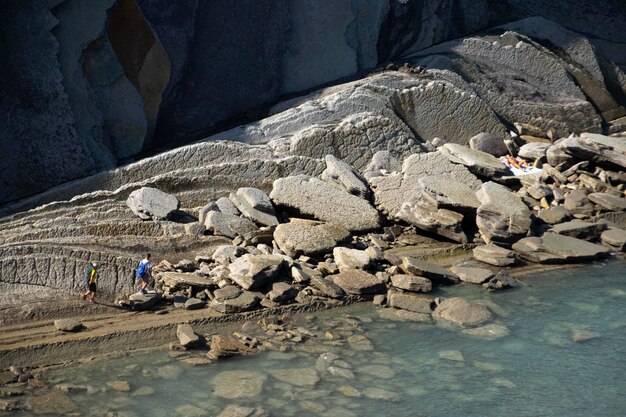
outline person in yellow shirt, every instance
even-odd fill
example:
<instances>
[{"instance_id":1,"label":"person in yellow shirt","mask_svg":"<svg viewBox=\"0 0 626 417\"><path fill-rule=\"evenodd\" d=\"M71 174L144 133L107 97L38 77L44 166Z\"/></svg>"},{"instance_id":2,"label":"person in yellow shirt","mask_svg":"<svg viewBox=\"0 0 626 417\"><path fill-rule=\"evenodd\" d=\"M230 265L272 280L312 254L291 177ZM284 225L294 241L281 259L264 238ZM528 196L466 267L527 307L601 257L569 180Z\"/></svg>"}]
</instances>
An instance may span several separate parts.
<instances>
[{"instance_id":1,"label":"person in yellow shirt","mask_svg":"<svg viewBox=\"0 0 626 417\"><path fill-rule=\"evenodd\" d=\"M89 303L94 303L94 299L96 294L97 288L97 282L98 276L97 270L98 264L92 261L91 267L88 271L85 279L87 284L88 290L86 293L81 294L81 299L85 300L87 296L91 294L89 301Z\"/></svg>"}]
</instances>

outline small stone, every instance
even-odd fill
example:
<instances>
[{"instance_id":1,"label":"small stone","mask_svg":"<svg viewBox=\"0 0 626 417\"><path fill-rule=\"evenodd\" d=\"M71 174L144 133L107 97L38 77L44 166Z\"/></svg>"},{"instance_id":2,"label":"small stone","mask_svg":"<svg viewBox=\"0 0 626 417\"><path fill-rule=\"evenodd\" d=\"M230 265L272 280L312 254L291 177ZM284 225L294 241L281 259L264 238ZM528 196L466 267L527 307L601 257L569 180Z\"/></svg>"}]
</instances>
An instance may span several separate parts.
<instances>
[{"instance_id":1,"label":"small stone","mask_svg":"<svg viewBox=\"0 0 626 417\"><path fill-rule=\"evenodd\" d=\"M83 326L81 322L75 319L58 319L53 322L57 330L68 332L76 332L82 330Z\"/></svg>"},{"instance_id":2,"label":"small stone","mask_svg":"<svg viewBox=\"0 0 626 417\"><path fill-rule=\"evenodd\" d=\"M128 382L120 380L115 380L117 381L110 381L106 383L107 386L112 389L116 391L123 392L129 392L130 390L130 386Z\"/></svg>"},{"instance_id":3,"label":"small stone","mask_svg":"<svg viewBox=\"0 0 626 417\"><path fill-rule=\"evenodd\" d=\"M430 292L432 289L432 282L427 278L418 276L410 275L399 274L391 276L391 282L394 287L408 291L415 292Z\"/></svg>"},{"instance_id":4,"label":"small stone","mask_svg":"<svg viewBox=\"0 0 626 417\"><path fill-rule=\"evenodd\" d=\"M371 261L370 257L367 251L347 248L343 247L337 247L333 249L333 256L340 271L344 271L350 269L364 269Z\"/></svg>"},{"instance_id":5,"label":"small stone","mask_svg":"<svg viewBox=\"0 0 626 417\"><path fill-rule=\"evenodd\" d=\"M467 267L456 266L449 269L462 279L460 281L476 284L481 284L490 279L495 275L492 271L483 268Z\"/></svg>"},{"instance_id":6,"label":"small stone","mask_svg":"<svg viewBox=\"0 0 626 417\"><path fill-rule=\"evenodd\" d=\"M418 313L429 314L432 312L433 299L426 297L412 294L397 292L388 292L387 297L389 306L399 309L406 310Z\"/></svg>"},{"instance_id":7,"label":"small stone","mask_svg":"<svg viewBox=\"0 0 626 417\"><path fill-rule=\"evenodd\" d=\"M199 344L200 340L193 330L193 328L188 324L179 324L177 330L177 336L181 345L185 347L193 347Z\"/></svg>"},{"instance_id":8,"label":"small stone","mask_svg":"<svg viewBox=\"0 0 626 417\"><path fill-rule=\"evenodd\" d=\"M185 309L190 310L194 310L203 308L206 304L204 302L196 298L190 298L185 302L184 307Z\"/></svg>"},{"instance_id":9,"label":"small stone","mask_svg":"<svg viewBox=\"0 0 626 417\"><path fill-rule=\"evenodd\" d=\"M445 350L447 351L443 351L439 352L439 356L440 358L452 361L460 362L464 362L464 358L461 352L457 350Z\"/></svg>"}]
</instances>

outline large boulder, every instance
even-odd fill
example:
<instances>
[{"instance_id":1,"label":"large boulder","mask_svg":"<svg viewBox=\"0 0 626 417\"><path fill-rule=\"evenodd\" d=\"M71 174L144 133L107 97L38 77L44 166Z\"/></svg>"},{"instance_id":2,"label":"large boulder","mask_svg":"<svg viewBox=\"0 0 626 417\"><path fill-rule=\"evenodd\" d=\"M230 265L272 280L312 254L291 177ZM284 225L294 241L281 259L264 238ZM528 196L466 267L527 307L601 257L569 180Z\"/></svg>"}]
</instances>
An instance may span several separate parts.
<instances>
[{"instance_id":1,"label":"large boulder","mask_svg":"<svg viewBox=\"0 0 626 417\"><path fill-rule=\"evenodd\" d=\"M484 324L493 318L492 313L484 306L459 297L452 297L444 300L438 305L433 314L434 317L459 326L478 326Z\"/></svg>"},{"instance_id":2,"label":"large boulder","mask_svg":"<svg viewBox=\"0 0 626 417\"><path fill-rule=\"evenodd\" d=\"M587 196L590 201L597 204L605 209L609 211L621 211L626 210L626 198L616 196L604 193L592 193Z\"/></svg>"},{"instance_id":3,"label":"large boulder","mask_svg":"<svg viewBox=\"0 0 626 417\"><path fill-rule=\"evenodd\" d=\"M515 252L505 248L503 248L494 244L486 244L488 245L478 246L473 249L473 257L477 260L495 266L507 266L512 265L516 262Z\"/></svg>"},{"instance_id":4,"label":"large boulder","mask_svg":"<svg viewBox=\"0 0 626 417\"><path fill-rule=\"evenodd\" d=\"M607 229L607 224L603 222L593 223L580 220L574 220L556 225L550 229L550 232L585 240L593 241L598 239L603 231Z\"/></svg>"},{"instance_id":5,"label":"large boulder","mask_svg":"<svg viewBox=\"0 0 626 417\"><path fill-rule=\"evenodd\" d=\"M367 251L342 247L337 247L333 249L333 256L340 271L343 271L351 269L363 269L367 267L371 260L370 256Z\"/></svg>"},{"instance_id":6,"label":"large boulder","mask_svg":"<svg viewBox=\"0 0 626 417\"><path fill-rule=\"evenodd\" d=\"M397 214L401 209L404 203L413 199L422 187L419 183L420 179L429 176L434 176L464 184L476 192L483 183L463 165L455 164L437 151L425 154L415 154L406 158L402 166L402 172L378 177L370 178L370 184L374 192L374 201L376 206L392 220L396 219Z\"/></svg>"},{"instance_id":7,"label":"large boulder","mask_svg":"<svg viewBox=\"0 0 626 417\"><path fill-rule=\"evenodd\" d=\"M249 291L242 291L237 296L230 298L214 298L209 305L212 309L225 314L230 314L243 312L251 310L257 307L261 299L256 294Z\"/></svg>"},{"instance_id":8,"label":"large boulder","mask_svg":"<svg viewBox=\"0 0 626 417\"><path fill-rule=\"evenodd\" d=\"M521 146L518 152L518 156L525 159L532 160L537 160L546 157L546 153L551 144L532 142L533 143L528 143Z\"/></svg>"},{"instance_id":9,"label":"large boulder","mask_svg":"<svg viewBox=\"0 0 626 417\"><path fill-rule=\"evenodd\" d=\"M350 234L346 228L338 224L330 223L323 223L310 220L292 218L290 223L279 224L274 232L274 239L282 251L289 256L294 257L301 255L316 255L330 252L336 245L350 238Z\"/></svg>"},{"instance_id":10,"label":"large boulder","mask_svg":"<svg viewBox=\"0 0 626 417\"><path fill-rule=\"evenodd\" d=\"M576 218L587 218L591 216L594 212L594 205L589 199L586 192L580 188L573 190L565 196L563 207Z\"/></svg>"},{"instance_id":11,"label":"large boulder","mask_svg":"<svg viewBox=\"0 0 626 417\"><path fill-rule=\"evenodd\" d=\"M572 237L562 235L548 232L541 237L527 237L513 244L513 249L521 258L530 262L546 264L559 263L569 263L589 261L607 256L610 250L602 246Z\"/></svg>"},{"instance_id":12,"label":"large boulder","mask_svg":"<svg viewBox=\"0 0 626 417\"><path fill-rule=\"evenodd\" d=\"M367 200L371 195L371 191L366 181L357 170L356 170L350 165L338 159L332 155L325 155L326 168L322 173L320 177L327 182L335 185L349 193Z\"/></svg>"},{"instance_id":13,"label":"large boulder","mask_svg":"<svg viewBox=\"0 0 626 417\"><path fill-rule=\"evenodd\" d=\"M209 211L206 216L204 225L207 230L211 230L216 234L224 236L232 239L238 236L242 236L248 233L257 231L260 229L250 220L237 216L214 211Z\"/></svg>"},{"instance_id":14,"label":"large boulder","mask_svg":"<svg viewBox=\"0 0 626 417\"><path fill-rule=\"evenodd\" d=\"M427 176L419 179L418 183L421 189L420 196L429 201L436 207L462 212L471 212L476 210L481 205L476 197L475 191L463 183L447 178L443 178L439 176Z\"/></svg>"},{"instance_id":15,"label":"large boulder","mask_svg":"<svg viewBox=\"0 0 626 417\"><path fill-rule=\"evenodd\" d=\"M231 193L229 199L244 216L263 226L269 226L278 225L278 220L275 215L275 210L269 198L265 192L257 188L247 187L243 187L238 189L236 193Z\"/></svg>"},{"instance_id":16,"label":"large boulder","mask_svg":"<svg viewBox=\"0 0 626 417\"><path fill-rule=\"evenodd\" d=\"M414 196L408 199L402 205L400 209L395 215L395 219L404 221L421 229L427 232L434 233L460 243L467 243L468 239L463 229L462 224L464 218L463 214L448 209L438 208L430 200Z\"/></svg>"},{"instance_id":17,"label":"large boulder","mask_svg":"<svg viewBox=\"0 0 626 417\"><path fill-rule=\"evenodd\" d=\"M341 225L351 232L358 231L367 231L377 229L382 225L379 213L366 200L334 187L326 182L316 178L300 175L275 180L270 196L276 204L295 211L306 216L310 216L322 221Z\"/></svg>"},{"instance_id":18,"label":"large boulder","mask_svg":"<svg viewBox=\"0 0 626 417\"><path fill-rule=\"evenodd\" d=\"M559 144L559 148L567 153L583 160L590 160L601 166L611 169L621 170L626 169L626 139L605 136L598 134L584 133L579 137L572 136L563 140Z\"/></svg>"},{"instance_id":19,"label":"large boulder","mask_svg":"<svg viewBox=\"0 0 626 417\"><path fill-rule=\"evenodd\" d=\"M502 137L486 132L482 132L470 138L469 143L470 148L492 155L497 157L505 155L509 153L507 148Z\"/></svg>"},{"instance_id":20,"label":"large boulder","mask_svg":"<svg viewBox=\"0 0 626 417\"><path fill-rule=\"evenodd\" d=\"M430 292L432 289L432 282L427 278L418 276L402 274L391 275L391 283L393 287L407 291L412 292Z\"/></svg>"},{"instance_id":21,"label":"large boulder","mask_svg":"<svg viewBox=\"0 0 626 417\"><path fill-rule=\"evenodd\" d=\"M458 144L449 143L444 145L438 150L452 162L461 164L467 167L469 171L477 175L490 178L494 177L507 175L509 171L497 158L490 154Z\"/></svg>"},{"instance_id":22,"label":"large boulder","mask_svg":"<svg viewBox=\"0 0 626 417\"><path fill-rule=\"evenodd\" d=\"M356 269L352 269L343 271L331 277L334 283L344 290L348 294L355 294L359 295L364 294L375 294L384 292L386 288L385 284L380 279L373 275L364 271Z\"/></svg>"},{"instance_id":23,"label":"large boulder","mask_svg":"<svg viewBox=\"0 0 626 417\"><path fill-rule=\"evenodd\" d=\"M481 203L481 205L477 211L476 223L482 236L488 244L492 242L498 243L509 244L527 235L531 224L531 213L529 209L520 197L504 186L491 182L486 182L476 194Z\"/></svg>"},{"instance_id":24,"label":"large boulder","mask_svg":"<svg viewBox=\"0 0 626 417\"><path fill-rule=\"evenodd\" d=\"M168 219L177 211L180 206L179 200L174 196L161 191L155 188L143 187L132 192L129 196L126 201L127 206L139 217L143 220L164 220Z\"/></svg>"},{"instance_id":25,"label":"large boulder","mask_svg":"<svg viewBox=\"0 0 626 417\"><path fill-rule=\"evenodd\" d=\"M206 288L214 284L211 279L193 273L183 272L162 272L157 275L156 279L162 281L164 285L174 290L182 289L189 286L193 286L202 288Z\"/></svg>"},{"instance_id":26,"label":"large boulder","mask_svg":"<svg viewBox=\"0 0 626 417\"><path fill-rule=\"evenodd\" d=\"M388 305L394 308L425 314L431 314L433 306L433 299L423 296L395 291L390 291L387 295L387 299Z\"/></svg>"},{"instance_id":27,"label":"large boulder","mask_svg":"<svg viewBox=\"0 0 626 417\"><path fill-rule=\"evenodd\" d=\"M278 255L256 255L246 254L232 262L229 267L230 273L230 279L246 290L253 290L261 288L276 281L284 269L286 263L283 257Z\"/></svg>"},{"instance_id":28,"label":"large boulder","mask_svg":"<svg viewBox=\"0 0 626 417\"><path fill-rule=\"evenodd\" d=\"M330 279L317 276L313 276L311 279L311 286L320 291L324 295L331 298L341 298L346 295L344 290Z\"/></svg>"}]
</instances>

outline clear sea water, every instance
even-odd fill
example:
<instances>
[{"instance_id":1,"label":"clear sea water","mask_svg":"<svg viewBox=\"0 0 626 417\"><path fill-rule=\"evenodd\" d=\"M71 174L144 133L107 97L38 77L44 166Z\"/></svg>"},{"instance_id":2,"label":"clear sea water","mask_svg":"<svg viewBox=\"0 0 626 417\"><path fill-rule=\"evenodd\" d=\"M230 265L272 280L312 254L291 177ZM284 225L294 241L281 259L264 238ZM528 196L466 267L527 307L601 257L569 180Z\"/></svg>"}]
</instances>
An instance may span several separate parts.
<instances>
[{"instance_id":1,"label":"clear sea water","mask_svg":"<svg viewBox=\"0 0 626 417\"><path fill-rule=\"evenodd\" d=\"M477 286L465 285L447 288L442 296L460 295L485 304L496 315L493 324L484 334L470 334L441 325L388 320L380 317L376 307L368 303L309 316L304 325L317 330L321 337L302 343L289 352L271 352L199 366L186 364L162 351L72 366L51 372L48 377L54 381L90 384L94 392L69 395L83 416L142 416L159 417L182 416L216 416L228 405L260 407L270 416L429 416L486 416L626 417L626 262L613 262L526 276L515 290L489 293ZM317 359L327 351L339 356L333 368L350 369L354 375L333 375ZM132 388L128 394L107 389L106 381L127 380ZM330 341L322 336L329 330L336 338Z\"/></svg>"}]
</instances>

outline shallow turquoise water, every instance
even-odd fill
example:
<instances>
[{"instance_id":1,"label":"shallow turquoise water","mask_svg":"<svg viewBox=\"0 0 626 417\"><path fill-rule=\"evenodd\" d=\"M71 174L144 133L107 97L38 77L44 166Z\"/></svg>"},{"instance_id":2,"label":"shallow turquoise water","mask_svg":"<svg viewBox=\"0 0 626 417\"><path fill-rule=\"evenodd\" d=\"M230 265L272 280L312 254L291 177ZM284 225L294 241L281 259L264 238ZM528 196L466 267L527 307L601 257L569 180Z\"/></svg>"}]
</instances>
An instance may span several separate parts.
<instances>
[{"instance_id":1,"label":"shallow turquoise water","mask_svg":"<svg viewBox=\"0 0 626 417\"><path fill-rule=\"evenodd\" d=\"M229 404L261 407L271 416L512 416L624 417L626 411L626 263L616 262L547 273L521 279L525 284L512 291L489 293L476 286L449 287L442 295L459 295L485 303L494 313L497 334L490 337L470 335L434 324L399 322L381 318L371 303L328 312L305 322L309 328L315 328L321 337L327 329L337 336L336 341L310 340L290 352L272 352L201 366L192 366L170 357L165 351L76 366L52 372L48 377L54 382L68 382L92 385L94 393L71 394L83 415L98 416L113 411L120 416L187 416L216 415ZM354 379L331 375L325 367L315 364L324 351L338 354L337 367L351 369ZM106 388L106 381L125 380L131 384L130 393L119 393ZM287 381L276 378L275 369L298 369L296 378ZM237 370L252 372L251 380L243 381L223 373ZM303 385L311 375L320 377L314 385ZM353 344L346 340L350 336L359 340ZM236 395L240 387L244 396L229 398Z\"/></svg>"}]
</instances>

